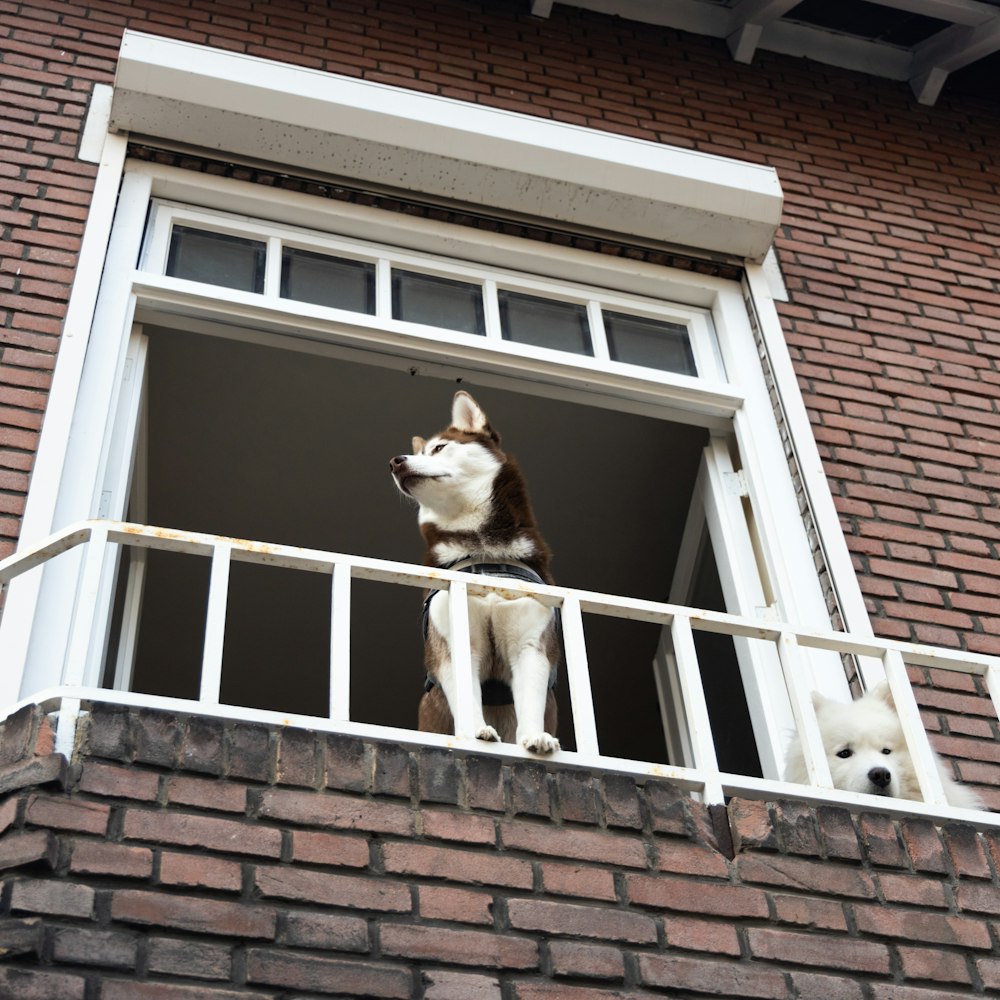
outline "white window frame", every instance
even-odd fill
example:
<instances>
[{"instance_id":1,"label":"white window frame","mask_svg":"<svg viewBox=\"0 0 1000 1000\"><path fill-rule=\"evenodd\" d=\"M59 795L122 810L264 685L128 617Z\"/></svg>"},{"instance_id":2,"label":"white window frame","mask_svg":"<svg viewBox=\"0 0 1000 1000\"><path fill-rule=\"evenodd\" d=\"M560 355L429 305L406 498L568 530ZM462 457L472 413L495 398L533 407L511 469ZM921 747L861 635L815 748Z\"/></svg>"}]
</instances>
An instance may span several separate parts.
<instances>
[{"instance_id":1,"label":"white window frame","mask_svg":"<svg viewBox=\"0 0 1000 1000\"><path fill-rule=\"evenodd\" d=\"M744 283L490 233L146 163L124 163L124 139L108 135L80 273L93 276L104 266L99 299L77 280L52 396L53 422L47 417L21 538L26 544L82 518L123 517L136 449L143 345L139 320L167 314L194 327L223 324L241 328L244 337L296 336L311 349L352 357L358 350L403 351L430 369L448 362L473 365L482 383L508 384L516 378L526 390L695 423L734 436L743 464L741 481L760 525L757 565L770 582L778 608L763 611L752 596L730 610L737 614L775 616L820 630L828 628L828 615L799 508L744 301L748 291L764 323L768 351L783 361L779 327L760 267L748 262ZM470 271L541 288L567 284L607 301L646 302L653 313L712 319L719 350L699 348L698 366L741 374L740 386L568 355L508 342L469 344L469 338L377 316L373 325L370 317L211 287L137 270L148 208L155 201L179 217L220 220L216 212L236 213L274 239L310 233L309 239L333 247L339 239L367 241L375 251L433 267L438 256L470 261ZM9 704L45 688L65 656L67 636L51 626L46 610L64 606L76 591L79 563L69 556L12 584L0 630L0 642L24 668L7 673L0 702ZM805 480L829 550L836 552L839 590L854 610L863 606L836 517L817 457ZM760 696L772 712L768 771L774 774L779 741L792 722L779 672L767 669ZM781 373L783 396L799 451L811 459L816 452L789 364ZM834 696L847 697L846 679L835 658L818 653L807 661L812 686ZM560 149L566 127L530 121L537 145ZM747 184L731 161L721 161L705 186ZM493 127L490 110L461 108L485 134ZM93 685L104 644L96 642L82 676ZM850 626L870 635L867 617L855 615ZM515 150L514 140L494 135L495 148ZM101 577L102 600L110 600L110 572ZM121 184L112 230L113 192ZM612 137L591 132L604 149Z\"/></svg>"},{"instance_id":2,"label":"white window frame","mask_svg":"<svg viewBox=\"0 0 1000 1000\"><path fill-rule=\"evenodd\" d=\"M826 611L804 529L790 530L789 510L798 515L796 500L738 282L669 271L661 267L507 238L424 220L407 220L404 235L410 242L419 231L427 243L468 250L468 258L489 258L493 249L522 265L516 269L464 265L463 274L504 285L684 321L702 342L697 359L716 377L721 369L740 373L738 385L712 377L692 377L407 323L379 313L370 316L279 298L273 279L261 295L163 275L168 230L174 221L210 225L230 233L330 250L454 273L454 261L357 238L353 233L392 229L396 216L370 208L333 203L310 204L311 215L326 226L313 230L258 221L276 218L296 197L270 189L132 161L127 165L75 421L72 454L57 505L68 523L90 517L124 518L136 452L144 351L141 322L161 318L195 329L227 325L247 338L280 339L299 348L350 356L375 349L441 366L468 363L486 381L701 424L717 434L704 459L710 474L702 488L717 550L727 561L722 575L739 583L727 594L728 610L739 615L827 625ZM744 674L766 776L779 775L785 735L793 723L775 652L744 641ZM25 685L19 694L44 688L52 664L64 662L66 636L48 625L31 636ZM69 553L62 568L46 568L38 621L50 619L43 608L64 605L75 584L76 567ZM242 199L243 214L231 215L156 199L161 190L175 194L186 186L189 197L211 202L213 188ZM846 697L846 681L836 657L812 653L813 686ZM732 482L743 484L758 518L764 543L753 550ZM89 686L98 684L107 632L94 636L83 678ZM101 578L99 605L109 606L114 572L109 565ZM737 477L723 439L733 435L744 466ZM769 579L777 607L767 606L756 574ZM554 272L588 278L587 283L549 277ZM115 686L127 685L128 669L122 666ZM787 566L795 558L811 579ZM652 297L654 290L670 291L670 301ZM112 265L138 259L139 267Z\"/></svg>"},{"instance_id":3,"label":"white window frame","mask_svg":"<svg viewBox=\"0 0 1000 1000\"><path fill-rule=\"evenodd\" d=\"M462 262L361 240L350 240L295 227L282 227L256 220L240 219L224 213L154 200L139 269L151 276L165 276L172 227L183 226L264 242L268 251L264 287L260 296L270 307L300 309L310 304L280 297L280 254L284 246L376 265L376 321L415 336L457 336L474 338L470 342L522 357L526 363L543 360L577 364L591 371L600 366L633 378L661 381L678 389L685 388L706 397L713 392L724 398L728 391L710 310L636 295L626 296L601 288L565 281L556 282L514 270L470 266ZM476 284L485 287L485 338L393 319L389 273L397 268ZM593 355L578 355L503 339L494 293L501 290L518 292L586 307ZM697 370L696 377L611 360L602 311L619 312L686 327ZM336 322L344 318L344 310L314 305L306 312ZM210 285L225 297L228 290Z\"/></svg>"}]
</instances>

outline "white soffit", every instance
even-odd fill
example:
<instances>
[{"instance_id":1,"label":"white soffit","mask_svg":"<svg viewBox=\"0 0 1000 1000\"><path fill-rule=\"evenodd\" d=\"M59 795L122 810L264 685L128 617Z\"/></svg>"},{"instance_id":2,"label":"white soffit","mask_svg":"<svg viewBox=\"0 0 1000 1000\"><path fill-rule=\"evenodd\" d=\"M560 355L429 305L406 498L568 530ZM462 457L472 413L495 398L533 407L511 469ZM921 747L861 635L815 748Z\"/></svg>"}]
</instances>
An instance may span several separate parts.
<instances>
[{"instance_id":1,"label":"white soffit","mask_svg":"<svg viewBox=\"0 0 1000 1000\"><path fill-rule=\"evenodd\" d=\"M520 114L140 33L124 33L109 120L114 130L169 140L315 172L667 244L760 261L770 245L781 215L782 193L776 172L771 168Z\"/></svg>"}]
</instances>

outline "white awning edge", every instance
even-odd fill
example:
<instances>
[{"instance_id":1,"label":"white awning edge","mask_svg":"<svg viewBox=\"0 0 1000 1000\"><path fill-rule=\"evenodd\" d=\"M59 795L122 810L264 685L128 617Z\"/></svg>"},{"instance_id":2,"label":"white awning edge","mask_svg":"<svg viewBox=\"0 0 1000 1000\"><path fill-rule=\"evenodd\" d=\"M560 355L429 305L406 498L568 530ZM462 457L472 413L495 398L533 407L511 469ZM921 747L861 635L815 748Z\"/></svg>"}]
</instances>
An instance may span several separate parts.
<instances>
[{"instance_id":1,"label":"white awning edge","mask_svg":"<svg viewBox=\"0 0 1000 1000\"><path fill-rule=\"evenodd\" d=\"M770 246L781 215L782 193L776 172L769 167L466 102L127 30L121 48L110 115L112 129L352 180L682 248L761 262Z\"/></svg>"}]
</instances>

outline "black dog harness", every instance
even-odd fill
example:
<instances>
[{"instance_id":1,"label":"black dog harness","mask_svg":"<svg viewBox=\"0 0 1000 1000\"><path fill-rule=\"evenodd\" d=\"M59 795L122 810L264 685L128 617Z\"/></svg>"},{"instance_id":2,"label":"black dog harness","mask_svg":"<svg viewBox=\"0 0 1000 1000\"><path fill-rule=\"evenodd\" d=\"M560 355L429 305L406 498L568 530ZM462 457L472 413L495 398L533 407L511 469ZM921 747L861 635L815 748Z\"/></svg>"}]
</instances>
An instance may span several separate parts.
<instances>
[{"instance_id":1,"label":"black dog harness","mask_svg":"<svg viewBox=\"0 0 1000 1000\"><path fill-rule=\"evenodd\" d=\"M462 566L460 571L472 574L518 580L541 585L547 585L543 578L528 566L517 564L484 562ZM510 686L505 681L489 678L481 683L483 705L513 705L513 696ZM423 604L422 621L422 631L425 642L428 635L430 602L440 590L431 590L426 596ZM439 683L435 679L427 674L424 685L425 692L429 691ZM553 608L557 633L561 635L561 616L559 608ZM557 676L556 666L550 670L549 689L554 689ZM461 560L455 560L438 568L446 570L456 566Z\"/></svg>"}]
</instances>

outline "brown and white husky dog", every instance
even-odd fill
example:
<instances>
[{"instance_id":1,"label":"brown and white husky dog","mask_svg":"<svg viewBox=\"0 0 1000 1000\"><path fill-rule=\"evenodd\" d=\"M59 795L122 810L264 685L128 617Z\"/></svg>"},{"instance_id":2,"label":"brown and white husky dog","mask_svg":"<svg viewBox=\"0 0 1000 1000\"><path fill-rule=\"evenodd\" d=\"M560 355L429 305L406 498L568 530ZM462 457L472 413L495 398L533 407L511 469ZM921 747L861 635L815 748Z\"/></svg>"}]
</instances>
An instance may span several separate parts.
<instances>
[{"instance_id":1,"label":"brown and white husky dog","mask_svg":"<svg viewBox=\"0 0 1000 1000\"><path fill-rule=\"evenodd\" d=\"M462 390L454 396L450 426L427 440L415 436L412 441L413 454L392 457L389 468L400 491L419 504L418 523L426 544L425 565L552 584L549 568L550 551L538 530L521 473L515 461L500 448L500 438L475 400ZM512 597L492 592L469 599L472 666L479 683L473 684L474 733L480 740L518 742L527 750L545 753L560 749L556 737L556 706L552 688L560 647L554 610L529 597ZM425 605L425 666L429 680L419 708L418 725L422 731L450 734L454 729L451 707L455 702L456 683L451 654L448 595L446 591L432 591Z\"/></svg>"}]
</instances>

